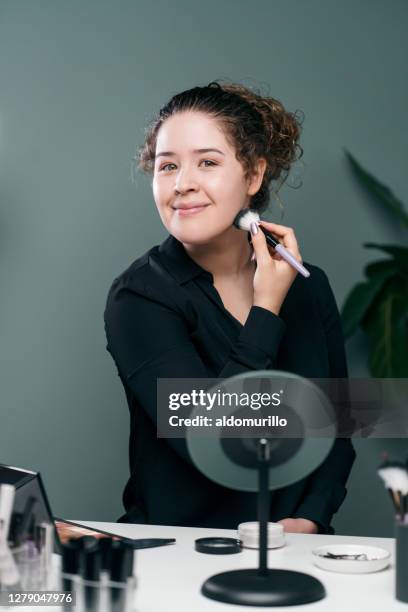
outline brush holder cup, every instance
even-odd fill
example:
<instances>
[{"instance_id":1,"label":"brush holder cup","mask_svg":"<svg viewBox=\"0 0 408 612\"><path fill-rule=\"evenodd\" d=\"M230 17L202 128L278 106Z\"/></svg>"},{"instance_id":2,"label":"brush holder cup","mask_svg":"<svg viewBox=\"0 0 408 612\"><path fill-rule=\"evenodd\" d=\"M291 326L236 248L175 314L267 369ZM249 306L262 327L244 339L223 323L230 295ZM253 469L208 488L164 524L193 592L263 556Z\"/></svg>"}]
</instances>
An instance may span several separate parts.
<instances>
[{"instance_id":1,"label":"brush holder cup","mask_svg":"<svg viewBox=\"0 0 408 612\"><path fill-rule=\"evenodd\" d=\"M404 603L408 603L408 582L407 578L408 574L408 522L397 522L395 527L396 547L396 599Z\"/></svg>"}]
</instances>

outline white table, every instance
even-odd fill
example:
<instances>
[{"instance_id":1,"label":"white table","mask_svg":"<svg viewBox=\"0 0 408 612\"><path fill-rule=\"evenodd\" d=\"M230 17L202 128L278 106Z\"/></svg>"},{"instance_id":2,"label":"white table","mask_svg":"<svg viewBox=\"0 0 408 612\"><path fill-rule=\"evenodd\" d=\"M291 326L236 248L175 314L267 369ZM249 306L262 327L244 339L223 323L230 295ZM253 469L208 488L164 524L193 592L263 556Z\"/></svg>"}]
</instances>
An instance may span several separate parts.
<instances>
[{"instance_id":1,"label":"white table","mask_svg":"<svg viewBox=\"0 0 408 612\"><path fill-rule=\"evenodd\" d=\"M286 534L286 547L268 551L268 567L295 570L310 574L321 580L327 591L326 599L304 606L289 606L286 610L314 610L324 612L381 612L408 611L408 605L395 600L395 540L391 538L376 538L322 535ZM194 551L194 540L199 537L218 536L237 537L234 530L224 530L114 523L74 521L84 525L132 538L158 537L163 538L176 538L176 544L150 549L136 551L136 574L138 579L137 612L231 612L235 609L263 611L268 608L237 606L221 603L205 598L200 592L203 582L213 574L228 570L258 567L258 551L245 549L241 553L229 555L208 555ZM390 551L392 556L391 566L380 572L356 575L335 573L322 570L313 565L311 558L311 548L330 543L349 543L379 546Z\"/></svg>"}]
</instances>

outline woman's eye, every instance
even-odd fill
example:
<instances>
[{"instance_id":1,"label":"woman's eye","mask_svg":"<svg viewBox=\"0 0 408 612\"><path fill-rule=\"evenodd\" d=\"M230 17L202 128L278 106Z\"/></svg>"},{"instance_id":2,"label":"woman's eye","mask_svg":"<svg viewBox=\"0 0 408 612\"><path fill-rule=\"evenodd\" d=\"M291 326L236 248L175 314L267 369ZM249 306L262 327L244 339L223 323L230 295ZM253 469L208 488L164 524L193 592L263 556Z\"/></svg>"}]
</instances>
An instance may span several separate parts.
<instances>
[{"instance_id":1,"label":"woman's eye","mask_svg":"<svg viewBox=\"0 0 408 612\"><path fill-rule=\"evenodd\" d=\"M160 171L164 171L167 166L173 165L175 164L168 163L164 165L160 168L159 172Z\"/></svg>"},{"instance_id":2,"label":"woman's eye","mask_svg":"<svg viewBox=\"0 0 408 612\"><path fill-rule=\"evenodd\" d=\"M209 163L212 166L206 166L204 167L209 167L217 165L216 163L211 160L205 159L200 162L200 164L203 162ZM173 166L176 164L171 163L167 163L161 167L159 171L165 171L165 169L169 166Z\"/></svg>"}]
</instances>

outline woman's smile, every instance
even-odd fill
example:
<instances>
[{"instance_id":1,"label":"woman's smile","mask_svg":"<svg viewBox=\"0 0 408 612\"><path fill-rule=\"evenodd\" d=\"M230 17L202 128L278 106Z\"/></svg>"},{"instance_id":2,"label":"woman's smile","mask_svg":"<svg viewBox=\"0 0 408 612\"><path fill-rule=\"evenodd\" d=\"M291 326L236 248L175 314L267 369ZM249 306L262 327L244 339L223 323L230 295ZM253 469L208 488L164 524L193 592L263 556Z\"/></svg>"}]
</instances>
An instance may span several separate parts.
<instances>
[{"instance_id":1,"label":"woman's smile","mask_svg":"<svg viewBox=\"0 0 408 612\"><path fill-rule=\"evenodd\" d=\"M208 204L204 204L206 205L199 205L191 207L185 207L187 208L182 207L176 208L175 212L178 216L182 217L195 215L201 212L206 208L207 208Z\"/></svg>"}]
</instances>

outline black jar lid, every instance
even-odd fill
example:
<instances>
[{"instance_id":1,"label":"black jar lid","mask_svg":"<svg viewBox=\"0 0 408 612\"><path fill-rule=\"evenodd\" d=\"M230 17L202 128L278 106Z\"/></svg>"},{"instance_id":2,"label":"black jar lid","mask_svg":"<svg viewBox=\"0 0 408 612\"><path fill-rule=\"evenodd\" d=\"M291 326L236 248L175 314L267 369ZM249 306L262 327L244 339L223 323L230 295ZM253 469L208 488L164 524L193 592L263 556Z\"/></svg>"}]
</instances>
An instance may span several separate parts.
<instances>
[{"instance_id":1,"label":"black jar lid","mask_svg":"<svg viewBox=\"0 0 408 612\"><path fill-rule=\"evenodd\" d=\"M202 553L219 555L224 554L230 554L237 553L242 551L242 542L238 539L226 537L207 537L205 538L200 538L195 540L195 550Z\"/></svg>"}]
</instances>

